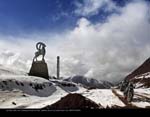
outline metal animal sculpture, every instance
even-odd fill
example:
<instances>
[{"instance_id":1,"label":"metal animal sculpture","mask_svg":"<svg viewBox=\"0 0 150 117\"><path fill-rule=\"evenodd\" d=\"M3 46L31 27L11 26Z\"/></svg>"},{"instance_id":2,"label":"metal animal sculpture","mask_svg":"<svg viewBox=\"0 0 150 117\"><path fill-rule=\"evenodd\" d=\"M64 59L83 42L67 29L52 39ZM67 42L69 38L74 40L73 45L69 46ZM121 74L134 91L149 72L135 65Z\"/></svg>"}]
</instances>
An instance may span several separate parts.
<instances>
[{"instance_id":1,"label":"metal animal sculpture","mask_svg":"<svg viewBox=\"0 0 150 117\"><path fill-rule=\"evenodd\" d=\"M42 61L46 61L44 59L46 52L45 47L47 46L42 42L38 42L36 45L36 49L39 51L35 52L35 57L34 55L33 61L37 61L38 56L42 55Z\"/></svg>"}]
</instances>

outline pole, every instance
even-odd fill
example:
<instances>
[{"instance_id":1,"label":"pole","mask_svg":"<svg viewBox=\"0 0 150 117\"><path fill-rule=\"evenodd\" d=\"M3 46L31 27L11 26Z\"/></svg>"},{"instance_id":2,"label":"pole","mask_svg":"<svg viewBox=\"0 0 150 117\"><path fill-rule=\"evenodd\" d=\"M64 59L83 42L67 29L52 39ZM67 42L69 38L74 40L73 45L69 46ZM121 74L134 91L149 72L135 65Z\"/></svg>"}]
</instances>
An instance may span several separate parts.
<instances>
[{"instance_id":1,"label":"pole","mask_svg":"<svg viewBox=\"0 0 150 117\"><path fill-rule=\"evenodd\" d=\"M59 79L60 75L60 58L61 57L57 56L57 79Z\"/></svg>"}]
</instances>

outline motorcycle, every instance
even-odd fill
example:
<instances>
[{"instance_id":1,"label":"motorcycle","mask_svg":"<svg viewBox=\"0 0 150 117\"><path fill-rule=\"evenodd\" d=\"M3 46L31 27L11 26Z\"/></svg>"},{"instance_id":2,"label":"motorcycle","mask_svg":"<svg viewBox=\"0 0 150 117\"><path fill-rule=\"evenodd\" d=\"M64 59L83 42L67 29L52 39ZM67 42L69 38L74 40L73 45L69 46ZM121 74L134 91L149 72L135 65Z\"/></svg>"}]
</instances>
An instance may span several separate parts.
<instances>
[{"instance_id":1,"label":"motorcycle","mask_svg":"<svg viewBox=\"0 0 150 117\"><path fill-rule=\"evenodd\" d=\"M133 100L134 95L134 91L133 87L128 87L124 93L124 96L127 101L130 102Z\"/></svg>"},{"instance_id":2,"label":"motorcycle","mask_svg":"<svg viewBox=\"0 0 150 117\"><path fill-rule=\"evenodd\" d=\"M134 90L132 89L130 89L127 94L127 101L130 102L133 100L134 92Z\"/></svg>"}]
</instances>

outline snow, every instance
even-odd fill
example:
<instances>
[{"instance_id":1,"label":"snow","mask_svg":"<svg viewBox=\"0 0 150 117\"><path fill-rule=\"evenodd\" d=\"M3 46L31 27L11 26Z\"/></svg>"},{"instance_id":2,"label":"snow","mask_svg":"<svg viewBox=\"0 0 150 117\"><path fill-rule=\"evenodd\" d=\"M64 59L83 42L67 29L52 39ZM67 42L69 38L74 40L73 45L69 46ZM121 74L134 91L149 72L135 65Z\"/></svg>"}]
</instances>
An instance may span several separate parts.
<instances>
[{"instance_id":1,"label":"snow","mask_svg":"<svg viewBox=\"0 0 150 117\"><path fill-rule=\"evenodd\" d=\"M112 93L111 89L94 89L87 92L84 92L83 95L84 96L92 100L97 103L102 105L104 108L109 107L113 107L111 106L117 105L122 107L125 106L123 102L119 100L119 98Z\"/></svg>"},{"instance_id":2,"label":"snow","mask_svg":"<svg viewBox=\"0 0 150 117\"><path fill-rule=\"evenodd\" d=\"M2 90L1 89L0 94L2 94L0 97L0 108L42 108L48 105L50 105L56 102L69 93L79 93L88 98L105 107L109 106L110 107L114 105L124 106L124 104L114 95L110 89L106 90L107 89L103 90L101 89L89 90L89 91L81 86L81 85L70 82L65 81L61 80L47 80L42 78L30 76L20 75L12 75L8 74L10 75L0 75L0 86ZM37 90L35 88L36 85L45 85L45 87L41 89ZM21 84L22 82L23 86L19 84ZM3 88L1 87L3 84ZM32 85L29 84L33 83L32 84Z\"/></svg>"},{"instance_id":3,"label":"snow","mask_svg":"<svg viewBox=\"0 0 150 117\"><path fill-rule=\"evenodd\" d=\"M143 85L144 84L139 82L137 83L136 84L136 88L142 87Z\"/></svg>"},{"instance_id":4,"label":"snow","mask_svg":"<svg viewBox=\"0 0 150 117\"><path fill-rule=\"evenodd\" d=\"M139 89L135 89L135 91L136 93L147 97L150 98L150 88L141 88Z\"/></svg>"},{"instance_id":5,"label":"snow","mask_svg":"<svg viewBox=\"0 0 150 117\"><path fill-rule=\"evenodd\" d=\"M61 87L61 88L69 93L69 92L73 92L79 90L79 86L76 84L71 82L67 82L62 80L54 80L56 81L51 81L54 82L57 86Z\"/></svg>"},{"instance_id":6,"label":"snow","mask_svg":"<svg viewBox=\"0 0 150 117\"><path fill-rule=\"evenodd\" d=\"M0 102L0 108L8 108L6 109L11 108L24 107L24 108L29 104L31 104L38 99L34 98L34 96L27 95L20 91L14 91L16 92L12 91L1 91L0 93L4 95L4 97L3 99L1 94L0 99L1 99ZM23 94L27 96L26 97L22 96ZM15 106L13 103L14 101L16 104Z\"/></svg>"},{"instance_id":7,"label":"snow","mask_svg":"<svg viewBox=\"0 0 150 117\"><path fill-rule=\"evenodd\" d=\"M138 107L143 108L150 107L150 103L146 102L132 102L132 104L136 105Z\"/></svg>"},{"instance_id":8,"label":"snow","mask_svg":"<svg viewBox=\"0 0 150 117\"><path fill-rule=\"evenodd\" d=\"M115 90L117 93L118 94L122 96L123 96L123 92L119 91L121 90L116 89Z\"/></svg>"},{"instance_id":9,"label":"snow","mask_svg":"<svg viewBox=\"0 0 150 117\"><path fill-rule=\"evenodd\" d=\"M146 78L150 78L150 74L146 76L144 77Z\"/></svg>"},{"instance_id":10,"label":"snow","mask_svg":"<svg viewBox=\"0 0 150 117\"><path fill-rule=\"evenodd\" d=\"M148 73L145 73L135 77L135 79L140 79L145 78L143 79L150 78L150 72L146 72Z\"/></svg>"},{"instance_id":11,"label":"snow","mask_svg":"<svg viewBox=\"0 0 150 117\"><path fill-rule=\"evenodd\" d=\"M51 90L46 90L46 91L44 90L40 92L39 93L38 91L39 95L34 95L33 96L34 92L31 93L33 93L32 95L22 92L24 91L19 90L7 91L9 90L1 91L0 92L0 108L41 108L47 106L45 105L49 105L57 101L62 97L63 97L68 94L67 92L58 87L56 87L56 90L51 94L48 93L51 92L52 88ZM49 96L42 95L41 97L42 92L43 94L44 92L49 94ZM16 105L12 104L13 101L14 103L15 101ZM24 94L25 96L22 95ZM32 91L31 89L30 91Z\"/></svg>"},{"instance_id":12,"label":"snow","mask_svg":"<svg viewBox=\"0 0 150 117\"><path fill-rule=\"evenodd\" d=\"M12 71L8 72L9 70L7 69L4 70L0 69L0 108L42 108L48 105L52 104L56 102L69 93L77 92L81 92L86 89L82 88L84 87L79 86L74 83L67 82L60 80L47 80L43 78L31 76L28 76L24 74L21 75ZM69 87L68 85L69 83Z\"/></svg>"},{"instance_id":13,"label":"snow","mask_svg":"<svg viewBox=\"0 0 150 117\"><path fill-rule=\"evenodd\" d=\"M30 106L29 104L27 108L42 108L48 105L50 105L56 102L62 98L63 97L67 95L67 94L69 94L60 88L58 86L56 92L52 95L48 97L42 98L38 99L40 98L34 97L35 98L38 100L35 102L30 104Z\"/></svg>"},{"instance_id":14,"label":"snow","mask_svg":"<svg viewBox=\"0 0 150 117\"><path fill-rule=\"evenodd\" d=\"M28 95L19 90L7 91L0 91L0 108L28 108L32 109L33 107L33 109L38 108L42 108L46 106L54 103L61 99L63 97L67 95L68 93L59 87L56 87L56 91L52 94L46 97L41 97L32 95ZM12 102L14 102L18 105L13 105ZM24 95L23 94L27 96L25 97L21 96Z\"/></svg>"},{"instance_id":15,"label":"snow","mask_svg":"<svg viewBox=\"0 0 150 117\"><path fill-rule=\"evenodd\" d=\"M146 108L146 106L149 106L150 108L150 88L147 89L145 88L142 89L141 87L140 89L136 89L134 90L135 94L133 98L133 101L131 103L132 105L142 108ZM118 90L116 90L119 95L123 96L123 93ZM148 99L145 99L146 98Z\"/></svg>"},{"instance_id":16,"label":"snow","mask_svg":"<svg viewBox=\"0 0 150 117\"><path fill-rule=\"evenodd\" d=\"M138 76L140 77L135 77L135 79L141 79L145 76Z\"/></svg>"},{"instance_id":17,"label":"snow","mask_svg":"<svg viewBox=\"0 0 150 117\"><path fill-rule=\"evenodd\" d=\"M35 103L30 104L27 108L42 108L48 105L50 105L58 101L63 97L67 95L69 93L80 93L86 90L85 89L85 88L80 87L79 90L71 92L67 92L62 89L63 88L58 87L57 88L56 92L54 92L54 94L48 97L41 99L41 97L39 102L39 100Z\"/></svg>"},{"instance_id":18,"label":"snow","mask_svg":"<svg viewBox=\"0 0 150 117\"><path fill-rule=\"evenodd\" d=\"M6 68L2 66L0 66L0 108L20 108L22 109L27 108L29 109L42 108L48 105L50 105L58 101L63 97L70 93L78 93L90 99L96 103L103 106L104 108L111 107L116 105L120 107L124 107L125 105L112 91L112 89L92 89L90 90L83 87L82 85L74 83L70 81L59 80L53 79L47 80L43 78L31 76L28 76L27 73L20 71L15 71L14 69ZM136 100L130 103L138 107L144 108L148 106L150 106L150 88L138 88L140 89L135 89L135 93L134 100ZM119 95L123 96L123 93L116 89L115 90Z\"/></svg>"},{"instance_id":19,"label":"snow","mask_svg":"<svg viewBox=\"0 0 150 117\"><path fill-rule=\"evenodd\" d=\"M27 94L34 95L42 97L51 95L52 93L56 91L56 87L52 85L52 83L47 80L46 80L42 78L35 77L29 76L24 76L20 75L16 76L15 75L13 76L7 75L9 76L0 76L0 87L4 90L8 90L10 91L14 89L19 89ZM42 89L40 89L36 90L37 85L41 85L42 87Z\"/></svg>"}]
</instances>

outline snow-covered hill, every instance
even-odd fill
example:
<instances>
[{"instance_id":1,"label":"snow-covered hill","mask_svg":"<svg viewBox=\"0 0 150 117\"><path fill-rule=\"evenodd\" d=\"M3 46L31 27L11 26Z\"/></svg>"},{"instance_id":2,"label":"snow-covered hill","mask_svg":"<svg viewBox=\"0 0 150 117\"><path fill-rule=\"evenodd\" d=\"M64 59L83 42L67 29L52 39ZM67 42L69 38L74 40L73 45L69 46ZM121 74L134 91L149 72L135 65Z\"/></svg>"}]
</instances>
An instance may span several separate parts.
<instances>
[{"instance_id":1,"label":"snow-covered hill","mask_svg":"<svg viewBox=\"0 0 150 117\"><path fill-rule=\"evenodd\" d=\"M109 88L108 89L112 87L113 85L113 84L107 81L99 81L95 79L91 78L88 78L83 76L75 75L77 76L70 77L66 79L65 80L65 81L72 82L82 85L82 86L90 89L94 88L105 89Z\"/></svg>"},{"instance_id":2,"label":"snow-covered hill","mask_svg":"<svg viewBox=\"0 0 150 117\"><path fill-rule=\"evenodd\" d=\"M63 80L52 80L54 79L47 80L39 77L29 76L26 73L22 72L13 70L15 69L6 68L2 66L0 66L0 108L41 108L49 104L53 103L57 101L62 97L66 95L71 92L80 92L80 90L86 90L74 83L62 81Z\"/></svg>"},{"instance_id":3,"label":"snow-covered hill","mask_svg":"<svg viewBox=\"0 0 150 117\"><path fill-rule=\"evenodd\" d=\"M53 103L57 101L62 97L68 94L68 93L79 92L81 91L79 90L85 90L85 89L81 87L74 84L73 86L71 83L69 83L58 81L49 81L42 78L37 77L25 76L17 75L19 76L0 76L0 108L41 108L49 104Z\"/></svg>"}]
</instances>

